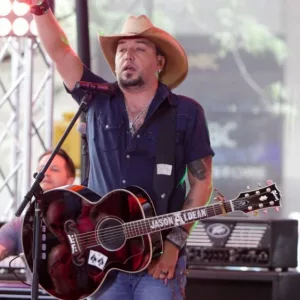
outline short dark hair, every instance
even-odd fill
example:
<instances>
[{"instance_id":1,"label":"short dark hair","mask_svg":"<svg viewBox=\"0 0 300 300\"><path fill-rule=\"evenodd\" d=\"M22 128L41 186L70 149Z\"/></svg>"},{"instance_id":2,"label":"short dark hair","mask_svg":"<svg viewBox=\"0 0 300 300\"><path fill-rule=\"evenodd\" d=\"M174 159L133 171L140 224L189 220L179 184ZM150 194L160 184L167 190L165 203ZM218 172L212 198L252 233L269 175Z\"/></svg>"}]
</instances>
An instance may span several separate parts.
<instances>
[{"instance_id":1,"label":"short dark hair","mask_svg":"<svg viewBox=\"0 0 300 300\"><path fill-rule=\"evenodd\" d=\"M65 150L61 149L60 148L57 154L58 155L63 158L66 164L67 169L69 177L74 177L74 179L76 175L76 171L74 163L70 156L69 156ZM39 156L38 161L40 161L43 157L52 153L54 151L52 150L47 150Z\"/></svg>"}]
</instances>

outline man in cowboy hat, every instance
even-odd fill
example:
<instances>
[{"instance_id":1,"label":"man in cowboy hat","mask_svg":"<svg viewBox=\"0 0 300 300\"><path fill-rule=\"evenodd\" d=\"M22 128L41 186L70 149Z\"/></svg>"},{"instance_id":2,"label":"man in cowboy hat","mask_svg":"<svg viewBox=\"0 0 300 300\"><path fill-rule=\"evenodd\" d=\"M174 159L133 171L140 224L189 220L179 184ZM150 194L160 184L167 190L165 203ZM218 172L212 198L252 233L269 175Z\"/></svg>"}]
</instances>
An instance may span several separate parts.
<instances>
[{"instance_id":1,"label":"man in cowboy hat","mask_svg":"<svg viewBox=\"0 0 300 300\"><path fill-rule=\"evenodd\" d=\"M87 114L87 133L89 145L90 161L89 188L102 195L117 188L125 188L132 185L143 187L152 198L157 214L161 214L201 206L209 200L212 189L212 180L211 175L213 151L211 147L203 108L194 100L170 92L185 79L188 72L188 62L185 52L179 43L168 33L154 26L145 15L137 17L132 16L127 19L120 34L99 37L100 44L105 57L117 80L114 84L115 92L110 95L97 93L89 106ZM186 279L185 250L186 239L192 224L184 224L182 218L178 214L177 226L163 235L163 251L158 258L153 259L146 270L133 274L116 272L113 282L107 280L94 297L103 300L126 299L156 300L183 299ZM31 5L31 11L35 16L40 39L48 53L53 60L69 92L78 103L84 93L73 88L78 81L98 83L108 83L103 78L96 75L83 65L81 61L68 44L66 37L50 10L45 0L24 0ZM164 132L164 128L169 128L170 123L174 124L174 155L166 153L160 163L157 159L172 143L160 147L160 140L167 140L173 135ZM174 121L163 123L166 119L162 117L163 109L176 112ZM186 169L191 188L186 198L185 176ZM173 176L174 182L171 191L167 190L168 184L163 183ZM164 192L158 193L159 188Z\"/></svg>"}]
</instances>

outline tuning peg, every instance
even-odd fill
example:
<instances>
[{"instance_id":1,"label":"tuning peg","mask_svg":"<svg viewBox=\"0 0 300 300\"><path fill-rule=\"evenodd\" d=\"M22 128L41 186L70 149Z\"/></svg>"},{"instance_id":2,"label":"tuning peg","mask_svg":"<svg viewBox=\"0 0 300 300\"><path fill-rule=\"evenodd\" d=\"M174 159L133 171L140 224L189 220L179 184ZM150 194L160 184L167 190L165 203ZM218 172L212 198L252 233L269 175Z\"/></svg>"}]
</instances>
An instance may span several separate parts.
<instances>
[{"instance_id":1,"label":"tuning peg","mask_svg":"<svg viewBox=\"0 0 300 300\"><path fill-rule=\"evenodd\" d=\"M276 207L274 208L276 212L279 212L280 210L280 208L278 207Z\"/></svg>"},{"instance_id":2,"label":"tuning peg","mask_svg":"<svg viewBox=\"0 0 300 300\"><path fill-rule=\"evenodd\" d=\"M250 190L250 186L249 185L246 187L249 191Z\"/></svg>"},{"instance_id":3,"label":"tuning peg","mask_svg":"<svg viewBox=\"0 0 300 300\"><path fill-rule=\"evenodd\" d=\"M257 183L258 187L261 187L261 184L259 183Z\"/></svg>"},{"instance_id":4,"label":"tuning peg","mask_svg":"<svg viewBox=\"0 0 300 300\"><path fill-rule=\"evenodd\" d=\"M273 184L273 181L272 180L268 180L266 181L267 185L269 185Z\"/></svg>"},{"instance_id":5,"label":"tuning peg","mask_svg":"<svg viewBox=\"0 0 300 300\"><path fill-rule=\"evenodd\" d=\"M267 210L263 210L263 213L267 215L268 213L268 211Z\"/></svg>"}]
</instances>

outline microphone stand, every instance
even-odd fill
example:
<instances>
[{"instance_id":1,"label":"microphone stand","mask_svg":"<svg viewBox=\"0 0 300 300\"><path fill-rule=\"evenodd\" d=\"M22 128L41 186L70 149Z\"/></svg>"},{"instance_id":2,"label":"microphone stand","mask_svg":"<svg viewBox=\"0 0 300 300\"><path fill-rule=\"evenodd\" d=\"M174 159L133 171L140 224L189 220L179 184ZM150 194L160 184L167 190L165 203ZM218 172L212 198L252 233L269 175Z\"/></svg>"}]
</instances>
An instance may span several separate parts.
<instances>
[{"instance_id":1,"label":"microphone stand","mask_svg":"<svg viewBox=\"0 0 300 300\"><path fill-rule=\"evenodd\" d=\"M35 181L25 196L16 213L14 214L18 217L21 215L26 206L31 200L34 195L35 199L35 206L33 236L33 252L32 256L33 260L33 278L31 288L31 299L33 300L38 299L38 287L39 277L38 270L41 257L40 240L40 233L41 217L39 203L43 198L43 192L40 186L41 182L45 176L45 173L54 158L57 154L63 143L67 137L80 115L87 110L89 104L92 100L95 92L86 92L83 96L80 103L79 108L59 141L56 146L53 150L48 160L42 170L38 173L34 174Z\"/></svg>"},{"instance_id":2,"label":"microphone stand","mask_svg":"<svg viewBox=\"0 0 300 300\"><path fill-rule=\"evenodd\" d=\"M88 181L89 169L89 163L90 163L89 159L89 155L87 139L86 134L81 134L82 153L82 159L83 163L81 167L82 172L81 173L81 182L85 183L85 185Z\"/></svg>"}]
</instances>

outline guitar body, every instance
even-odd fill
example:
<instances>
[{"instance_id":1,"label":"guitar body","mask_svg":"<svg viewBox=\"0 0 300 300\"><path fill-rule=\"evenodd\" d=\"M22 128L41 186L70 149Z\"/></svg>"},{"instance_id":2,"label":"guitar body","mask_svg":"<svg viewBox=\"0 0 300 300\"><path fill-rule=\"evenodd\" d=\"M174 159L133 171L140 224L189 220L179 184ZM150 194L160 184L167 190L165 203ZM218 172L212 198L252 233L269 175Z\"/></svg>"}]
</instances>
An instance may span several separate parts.
<instances>
[{"instance_id":1,"label":"guitar body","mask_svg":"<svg viewBox=\"0 0 300 300\"><path fill-rule=\"evenodd\" d=\"M109 272L115 269L130 273L137 273L147 268L153 256L159 256L162 250L162 239L160 231L132 238L126 240L126 233L123 229L122 224L156 216L155 210L152 201L145 191L138 187L133 186L126 189L118 189L111 192L102 197L85 187L78 185L73 185L65 187L54 189L44 193L41 200L38 200L40 204L42 221L41 231L41 258L38 270L40 286L56 298L70 300L83 299L93 294L100 288ZM33 262L32 255L34 248L33 244L34 222L34 203L32 203L26 212L23 224L22 240L25 257L28 267L33 271Z\"/></svg>"}]
</instances>

